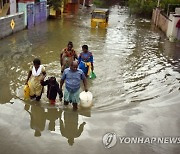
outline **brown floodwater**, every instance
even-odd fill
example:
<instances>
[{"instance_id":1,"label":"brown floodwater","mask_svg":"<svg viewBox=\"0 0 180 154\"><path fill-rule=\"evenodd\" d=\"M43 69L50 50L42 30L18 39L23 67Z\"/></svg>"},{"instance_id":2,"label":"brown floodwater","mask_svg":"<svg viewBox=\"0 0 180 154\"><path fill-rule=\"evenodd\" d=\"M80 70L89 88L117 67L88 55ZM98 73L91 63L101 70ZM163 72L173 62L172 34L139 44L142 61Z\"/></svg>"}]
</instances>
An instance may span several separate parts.
<instances>
[{"instance_id":1,"label":"brown floodwater","mask_svg":"<svg viewBox=\"0 0 180 154\"><path fill-rule=\"evenodd\" d=\"M137 154L176 154L180 153L180 148L179 144L164 143L160 144L156 142L143 144L120 143L118 139L116 145L110 148L105 148L102 139L105 134L109 132L113 132L119 137L123 136L128 137L176 137L180 136L180 116L179 112L180 104L179 85L180 77L180 43L171 43L165 38L164 34L152 25L150 20L141 18L136 18L128 15L128 9L117 6L110 7L109 25L107 29L90 29L90 10L82 10L76 15L64 15L61 19L49 20L31 29L19 32L0 41L0 116L0 154L34 154L63 153L104 154L108 153ZM73 112L71 106L64 108L61 102L57 101L56 106L50 106L46 97L46 91L43 95L42 99L39 103L34 101L23 101L23 97L22 92L29 68L34 58L39 57L46 68L47 76L55 76L60 81L60 71L59 56L61 49L65 47L68 41L72 41L77 52L80 53L82 44L87 44L94 57L95 72L97 76L96 79L88 81L89 89L93 94L93 105L91 109L87 109L79 108L78 112Z\"/></svg>"}]
</instances>

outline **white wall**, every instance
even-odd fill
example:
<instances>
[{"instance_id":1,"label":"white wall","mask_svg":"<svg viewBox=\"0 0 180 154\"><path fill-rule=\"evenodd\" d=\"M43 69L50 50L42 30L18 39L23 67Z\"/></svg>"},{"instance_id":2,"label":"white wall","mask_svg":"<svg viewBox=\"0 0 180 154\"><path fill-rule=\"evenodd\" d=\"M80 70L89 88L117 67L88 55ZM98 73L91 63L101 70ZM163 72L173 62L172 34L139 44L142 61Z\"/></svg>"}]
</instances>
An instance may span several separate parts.
<instances>
[{"instance_id":1,"label":"white wall","mask_svg":"<svg viewBox=\"0 0 180 154\"><path fill-rule=\"evenodd\" d=\"M176 25L177 23L180 19L180 15L174 14L170 14L169 19L170 19L168 23L168 29L166 34L170 41L174 41L174 39L177 39L178 28L176 28Z\"/></svg>"},{"instance_id":2,"label":"white wall","mask_svg":"<svg viewBox=\"0 0 180 154\"><path fill-rule=\"evenodd\" d=\"M10 0L10 13L11 15L16 13L17 12L16 7L16 0Z\"/></svg>"},{"instance_id":3,"label":"white wall","mask_svg":"<svg viewBox=\"0 0 180 154\"><path fill-rule=\"evenodd\" d=\"M167 33L166 34L168 38L171 36L172 36L173 26L172 22L173 24L172 19L173 21L173 14L170 14L169 17L168 26Z\"/></svg>"}]
</instances>

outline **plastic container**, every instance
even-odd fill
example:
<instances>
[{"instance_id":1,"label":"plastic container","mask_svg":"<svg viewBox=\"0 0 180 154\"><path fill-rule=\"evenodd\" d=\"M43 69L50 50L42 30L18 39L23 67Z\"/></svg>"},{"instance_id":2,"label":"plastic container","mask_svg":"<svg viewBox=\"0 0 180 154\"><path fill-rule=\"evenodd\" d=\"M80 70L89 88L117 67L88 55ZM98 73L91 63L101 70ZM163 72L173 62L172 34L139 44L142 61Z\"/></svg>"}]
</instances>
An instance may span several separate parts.
<instances>
[{"instance_id":1,"label":"plastic container","mask_svg":"<svg viewBox=\"0 0 180 154\"><path fill-rule=\"evenodd\" d=\"M80 105L83 107L88 108L86 107L91 107L92 105L92 101L93 97L92 93L88 91L88 92L83 91L82 93L81 91L79 98L80 96Z\"/></svg>"},{"instance_id":2,"label":"plastic container","mask_svg":"<svg viewBox=\"0 0 180 154\"><path fill-rule=\"evenodd\" d=\"M29 85L25 85L24 88L24 99L29 99L30 95L30 90Z\"/></svg>"}]
</instances>

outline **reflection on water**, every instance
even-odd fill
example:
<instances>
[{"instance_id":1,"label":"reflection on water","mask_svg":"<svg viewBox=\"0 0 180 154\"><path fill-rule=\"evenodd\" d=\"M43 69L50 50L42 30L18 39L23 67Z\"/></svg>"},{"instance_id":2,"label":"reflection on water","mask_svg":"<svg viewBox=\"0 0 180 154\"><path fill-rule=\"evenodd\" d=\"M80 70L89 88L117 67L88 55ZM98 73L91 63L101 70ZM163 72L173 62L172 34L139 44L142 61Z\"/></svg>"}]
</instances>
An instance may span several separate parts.
<instances>
[{"instance_id":1,"label":"reflection on water","mask_svg":"<svg viewBox=\"0 0 180 154\"><path fill-rule=\"evenodd\" d=\"M47 116L47 120L49 120L48 129L48 130L53 131L55 131L55 121L59 118L61 118L62 110L61 109L53 108L48 108L50 109L46 109L48 110L47 113L46 118Z\"/></svg>"},{"instance_id":2,"label":"reflection on water","mask_svg":"<svg viewBox=\"0 0 180 154\"><path fill-rule=\"evenodd\" d=\"M72 146L74 143L74 139L79 137L83 131L86 123L84 120L80 125L78 125L79 121L79 115L81 115L81 117L86 116L84 117L89 117L91 116L90 111L89 109L84 110L80 109L76 112L72 111L72 109L69 109L67 108L63 111L60 107L56 106L49 105L45 107L40 103L34 102L30 104L27 103L25 104L24 109L29 113L30 117L30 126L34 131L34 136L36 137L40 137L45 129L46 125L47 120L48 121L47 128L50 131L55 133L58 131L60 131L61 135L66 138L67 138L67 142ZM59 118L59 126L61 127L57 127L58 123L57 124Z\"/></svg>"},{"instance_id":3,"label":"reflection on water","mask_svg":"<svg viewBox=\"0 0 180 154\"><path fill-rule=\"evenodd\" d=\"M84 124L85 126L86 122L81 123L78 128L78 112L72 112L64 111L64 123L62 119L60 119L60 130L63 137L67 138L67 142L72 146L74 143L74 139L79 137L83 131L84 127Z\"/></svg>"},{"instance_id":4,"label":"reflection on water","mask_svg":"<svg viewBox=\"0 0 180 154\"><path fill-rule=\"evenodd\" d=\"M39 106L35 105L31 105L31 106L27 104L25 105L25 109L30 115L30 126L32 130L33 128L34 132L34 136L37 136L35 137L41 136L41 132L44 130L45 126L46 118L46 114L44 108L38 105Z\"/></svg>"}]
</instances>

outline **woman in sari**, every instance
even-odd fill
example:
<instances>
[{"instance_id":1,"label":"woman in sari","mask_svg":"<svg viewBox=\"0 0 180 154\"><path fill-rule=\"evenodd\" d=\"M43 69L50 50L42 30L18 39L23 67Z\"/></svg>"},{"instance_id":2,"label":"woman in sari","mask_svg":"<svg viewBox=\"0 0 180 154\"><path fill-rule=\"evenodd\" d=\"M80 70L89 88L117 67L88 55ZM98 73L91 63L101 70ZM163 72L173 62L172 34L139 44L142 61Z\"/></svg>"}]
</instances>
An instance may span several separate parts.
<instances>
[{"instance_id":1,"label":"woman in sari","mask_svg":"<svg viewBox=\"0 0 180 154\"><path fill-rule=\"evenodd\" d=\"M64 48L60 55L61 72L62 74L63 72L66 68L70 67L70 64L76 59L78 59L77 53L76 52L73 48L73 44L72 42L68 42L68 44L66 48Z\"/></svg>"},{"instance_id":2,"label":"woman in sari","mask_svg":"<svg viewBox=\"0 0 180 154\"><path fill-rule=\"evenodd\" d=\"M81 52L79 57L78 59L79 67L84 73L87 77L91 74L89 73L94 70L93 61L93 56L91 52L89 50L88 52L88 47L87 45L83 45L82 47L82 51L84 52Z\"/></svg>"},{"instance_id":3,"label":"woman in sari","mask_svg":"<svg viewBox=\"0 0 180 154\"><path fill-rule=\"evenodd\" d=\"M41 84L41 80L45 80L44 79L46 75L45 67L42 64L41 66L41 61L37 58L36 57L33 61L33 66L31 66L29 71L28 76L26 83L27 84L29 85L30 91L30 97L31 99L36 98L36 99L38 102L41 98L42 93L43 89L43 86Z\"/></svg>"}]
</instances>

